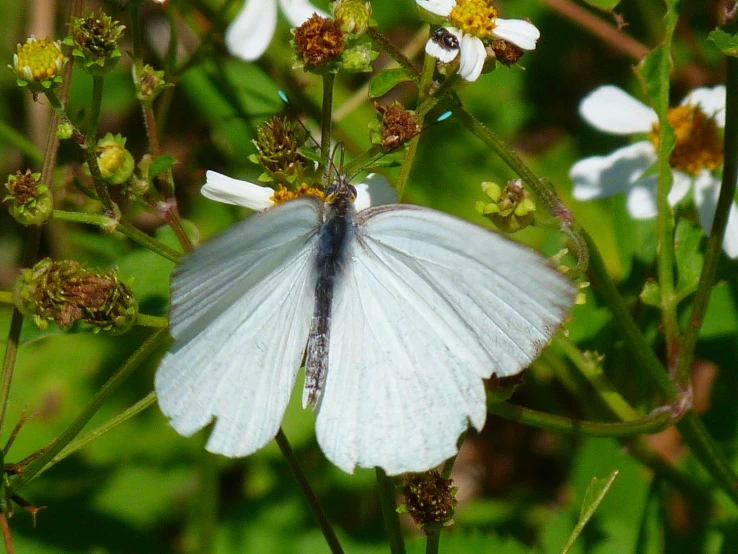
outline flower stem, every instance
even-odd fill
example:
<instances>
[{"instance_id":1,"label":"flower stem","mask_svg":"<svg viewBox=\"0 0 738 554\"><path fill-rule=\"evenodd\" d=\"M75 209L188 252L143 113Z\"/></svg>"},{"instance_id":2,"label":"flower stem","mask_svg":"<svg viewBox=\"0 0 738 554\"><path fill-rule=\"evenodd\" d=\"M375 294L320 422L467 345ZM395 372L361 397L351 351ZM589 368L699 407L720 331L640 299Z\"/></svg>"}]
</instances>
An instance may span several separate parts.
<instances>
[{"instance_id":1,"label":"flower stem","mask_svg":"<svg viewBox=\"0 0 738 554\"><path fill-rule=\"evenodd\" d=\"M386 52L398 64L405 69L411 80L416 84L422 81L421 75L413 65L402 52L375 27L369 26L367 30L367 34L378 47Z\"/></svg>"},{"instance_id":2,"label":"flower stem","mask_svg":"<svg viewBox=\"0 0 738 554\"><path fill-rule=\"evenodd\" d=\"M426 554L438 554L439 545L440 539L440 531L434 531L427 535L426 542Z\"/></svg>"},{"instance_id":3,"label":"flower stem","mask_svg":"<svg viewBox=\"0 0 738 554\"><path fill-rule=\"evenodd\" d=\"M385 525L389 538L391 554L405 554L405 546L399 521L399 517L396 509L395 492L392 480L386 474L383 469L377 467L375 470L382 513Z\"/></svg>"},{"instance_id":4,"label":"flower stem","mask_svg":"<svg viewBox=\"0 0 738 554\"><path fill-rule=\"evenodd\" d=\"M640 434L651 434L661 431L673 423L674 416L669 408L658 408L646 416L638 419L615 423L606 423L578 420L542 412L504 402L488 402L488 412L506 419L517 421L535 427L575 434L603 437L627 437Z\"/></svg>"},{"instance_id":5,"label":"flower stem","mask_svg":"<svg viewBox=\"0 0 738 554\"><path fill-rule=\"evenodd\" d=\"M679 384L688 382L697 339L706 312L715 278L723 241L731 207L734 203L734 199L738 174L738 59L726 55L726 111L724 141L724 161L722 181L712 227L708 239L704 261L690 319L683 338L676 369L676 379Z\"/></svg>"},{"instance_id":6,"label":"flower stem","mask_svg":"<svg viewBox=\"0 0 738 554\"><path fill-rule=\"evenodd\" d=\"M79 212L70 212L59 210L54 210L53 215L54 219L65 221L95 225L105 230L113 228L138 243L161 256L174 262L178 261L182 254L174 250L138 229L124 220L116 221L105 215L97 214L90 214Z\"/></svg>"},{"instance_id":7,"label":"flower stem","mask_svg":"<svg viewBox=\"0 0 738 554\"><path fill-rule=\"evenodd\" d=\"M416 155L420 137L416 134L409 142L399 173L396 185L396 189L399 203L401 202L413 164L414 159ZM429 92L436 63L433 57L426 55L424 59L424 63L419 85L419 94L418 101L420 105L427 96ZM416 123L421 129L426 114L416 113Z\"/></svg>"},{"instance_id":8,"label":"flower stem","mask_svg":"<svg viewBox=\"0 0 738 554\"><path fill-rule=\"evenodd\" d=\"M156 396L155 392L151 392L146 397L100 426L86 434L72 441L68 444L38 472L37 476L43 473L72 454L84 447L89 443L112 430L121 424L127 421L151 406L156 402Z\"/></svg>"},{"instance_id":9,"label":"flower stem","mask_svg":"<svg viewBox=\"0 0 738 554\"><path fill-rule=\"evenodd\" d=\"M164 328L168 327L168 318L161 316L156 316L138 313L136 318L135 325L154 328Z\"/></svg>"},{"instance_id":10,"label":"flower stem","mask_svg":"<svg viewBox=\"0 0 738 554\"><path fill-rule=\"evenodd\" d=\"M289 442L281 427L280 428L275 439L291 470L297 482L299 487L313 514L316 518L326 541L333 554L343 554L343 550L332 526L296 458Z\"/></svg>"},{"instance_id":11,"label":"flower stem","mask_svg":"<svg viewBox=\"0 0 738 554\"><path fill-rule=\"evenodd\" d=\"M321 155L320 164L323 171L323 175L327 178L331 171L330 151L332 127L332 111L334 87L335 75L329 72L323 73L323 93L321 123Z\"/></svg>"},{"instance_id":12,"label":"flower stem","mask_svg":"<svg viewBox=\"0 0 738 554\"><path fill-rule=\"evenodd\" d=\"M8 495L15 493L26 484L38 476L43 469L73 440L95 414L107 398L122 385L138 366L146 360L168 337L165 329L160 329L152 334L110 378L90 401L68 428L45 448L42 454L37 457L31 462L13 479L8 487Z\"/></svg>"}]
</instances>

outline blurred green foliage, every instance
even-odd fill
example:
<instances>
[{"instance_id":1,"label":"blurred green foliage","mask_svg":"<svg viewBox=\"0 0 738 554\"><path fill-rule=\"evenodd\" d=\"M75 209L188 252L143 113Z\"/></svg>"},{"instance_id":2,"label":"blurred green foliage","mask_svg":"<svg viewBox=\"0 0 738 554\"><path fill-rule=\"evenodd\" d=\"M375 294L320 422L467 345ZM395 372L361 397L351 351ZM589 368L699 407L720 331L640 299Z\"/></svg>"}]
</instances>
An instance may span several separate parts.
<instances>
[{"instance_id":1,"label":"blurred green foliage","mask_svg":"<svg viewBox=\"0 0 738 554\"><path fill-rule=\"evenodd\" d=\"M205 523L215 522L213 553L316 553L330 552L275 443L246 459L205 461L203 433L187 440L174 433L155 405L65 460L22 489L23 498L43 507L36 524L20 509L10 521L16 552L29 554L194 552ZM621 553L727 554L738 551L737 508L720 492L711 513L703 513L693 499L674 492L667 476L652 472L630 454L626 442L561 435L490 417L484 432L467 440L456 466L460 500L455 526L441 537L441 552L557 553L572 533L591 478L620 473L571 553ZM563 200L593 237L639 325L661 356L658 311L638 302L645 281L656 276L655 222L630 219L621 196L584 204L571 200L570 166L584 156L607 153L623 142L589 129L577 115L578 102L596 85L612 83L644 98L631 68L637 61L537 0L508 0L500 4L505 17L529 17L542 31L538 49L522 58L524 68L497 69L460 93L465 107L515 148L538 175L550 179ZM267 54L255 64L229 58L219 38L241 3L215 0L170 0L163 6L141 2L147 62L164 69L169 12L178 29L181 43L173 89L165 91L156 108L166 110L161 134L163 151L179 160L173 169L180 211L202 241L247 215L247 211L205 200L199 193L207 168L254 182L262 170L248 161L256 123L284 108L275 91L285 89L299 111L314 122L319 118L320 82L291 69L288 26L283 19ZM151 332L140 326L124 336L108 337L80 328L63 333L54 326L42 333L28 321L24 323L3 436L24 415L30 416L5 460L14 462L34 453L62 432L107 379ZM314 413L301 409L298 382L282 426L347 553L388 552L373 472L362 469L348 476L326 462L313 437ZM452 119L429 128L423 136L405 199L486 224L474 210L482 180L504 182L515 175ZM738 263L724 257L696 351L704 423L737 469L738 396ZM115 233L107 234L90 226L54 222L44 227L41 254L102 267L116 266L139 300L142 314L166 316L170 262ZM603 354L606 376L632 405L645 411L653 407L653 389L636 367L601 300L589 289L586 304L574 308L568 336L582 348ZM613 420L568 362L555 353L536 362L512 401L572 417ZM718 23L719 1L685 3L681 28L677 31L673 99L698 85L722 82L721 55L705 37ZM146 137L130 76L130 44L124 43L121 65L106 78L100 132L124 133L137 160L146 152ZM705 244L693 213L677 229L678 291L685 293L679 317L687 318ZM373 0L374 16L381 30L397 44L405 44L421 27L413 1ZM660 42L661 4L647 0L624 0L618 7L628 34L650 47ZM43 2L0 0L4 22L0 58L10 64L16 43L24 40ZM32 101L9 70L0 72L0 124L27 134ZM26 230L0 212L0 290L9 291L19 268ZM102 424L150 392L157 360L154 356L102 408L87 428ZM69 144L62 144L53 190L61 208L85 210L87 201L71 185L71 174L82 175L80 154ZM367 99L338 121L336 136L353 156L369 147L368 125L376 115ZM652 445L708 495L710 479L674 433L665 433ZM83 121L91 97L91 77L75 70L68 107L73 122ZM5 132L0 135L0 174L37 167ZM176 249L174 234L155 218L123 202L135 224ZM551 256L561 249L561 237L531 228L518 237ZM336 105L352 97L370 76L339 77ZM409 519L403 519L410 554L423 552L426 544ZM198 492L216 465L217 512ZM57 2L50 17L61 39L67 3ZM0 342L6 340L11 314L6 304L0 311ZM410 104L414 92L401 85L390 97ZM128 27L127 15L110 2L104 6ZM589 2L607 8L615 2ZM591 11L607 23L609 15ZM34 138L40 150L45 135Z\"/></svg>"}]
</instances>

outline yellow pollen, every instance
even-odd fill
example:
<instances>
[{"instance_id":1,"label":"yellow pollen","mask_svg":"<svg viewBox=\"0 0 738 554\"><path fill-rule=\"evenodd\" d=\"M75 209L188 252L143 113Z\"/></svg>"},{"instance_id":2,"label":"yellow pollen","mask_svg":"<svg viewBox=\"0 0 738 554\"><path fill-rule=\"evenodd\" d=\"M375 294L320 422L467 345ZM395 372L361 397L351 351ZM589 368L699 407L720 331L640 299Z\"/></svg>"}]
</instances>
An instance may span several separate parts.
<instances>
[{"instance_id":1,"label":"yellow pollen","mask_svg":"<svg viewBox=\"0 0 738 554\"><path fill-rule=\"evenodd\" d=\"M698 106L687 104L669 110L667 117L674 129L676 136L676 145L670 157L670 164L675 168L695 176L702 169L714 170L722 165L724 159L722 142L715 119L706 115ZM659 127L657 122L648 137L658 149L658 139Z\"/></svg>"},{"instance_id":2,"label":"yellow pollen","mask_svg":"<svg viewBox=\"0 0 738 554\"><path fill-rule=\"evenodd\" d=\"M280 185L279 190L276 190L271 198L276 205L298 198L302 196L311 195L323 200L324 200L324 195L322 191L314 187L311 187L305 183L302 183L295 191L291 191Z\"/></svg>"},{"instance_id":3,"label":"yellow pollen","mask_svg":"<svg viewBox=\"0 0 738 554\"><path fill-rule=\"evenodd\" d=\"M17 74L21 77L25 78L32 76L34 81L40 82L54 77L59 71L63 65L65 59L58 44L48 39L38 40L32 37L26 43L18 45L14 67Z\"/></svg>"},{"instance_id":4,"label":"yellow pollen","mask_svg":"<svg viewBox=\"0 0 738 554\"><path fill-rule=\"evenodd\" d=\"M497 13L493 6L491 0L457 0L456 4L449 15L449 21L464 34L470 34L482 39L490 37L493 29L495 28L495 21Z\"/></svg>"}]
</instances>

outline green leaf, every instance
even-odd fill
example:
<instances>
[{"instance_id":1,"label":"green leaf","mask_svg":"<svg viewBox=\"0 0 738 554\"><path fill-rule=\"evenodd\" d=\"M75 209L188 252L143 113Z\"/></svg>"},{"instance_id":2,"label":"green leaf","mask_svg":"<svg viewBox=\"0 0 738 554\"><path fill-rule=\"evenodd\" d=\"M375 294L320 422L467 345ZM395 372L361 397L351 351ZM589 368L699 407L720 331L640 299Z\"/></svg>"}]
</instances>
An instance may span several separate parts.
<instances>
[{"instance_id":1,"label":"green leaf","mask_svg":"<svg viewBox=\"0 0 738 554\"><path fill-rule=\"evenodd\" d=\"M394 68L379 73L373 77L370 83L370 98L377 98L384 95L401 82L409 81L410 79L405 69L403 68Z\"/></svg>"},{"instance_id":2,"label":"green leaf","mask_svg":"<svg viewBox=\"0 0 738 554\"><path fill-rule=\"evenodd\" d=\"M593 7L597 8L604 11L611 11L619 4L620 0L585 0L585 2Z\"/></svg>"},{"instance_id":3,"label":"green leaf","mask_svg":"<svg viewBox=\"0 0 738 554\"><path fill-rule=\"evenodd\" d=\"M734 57L738 56L738 35L728 33L720 28L710 32L707 38L714 43L717 48L725 55Z\"/></svg>"},{"instance_id":4,"label":"green leaf","mask_svg":"<svg viewBox=\"0 0 738 554\"><path fill-rule=\"evenodd\" d=\"M149 168L148 175L149 180L153 180L157 176L171 168L177 161L174 157L167 155L162 155L155 158L152 162Z\"/></svg>"},{"instance_id":5,"label":"green leaf","mask_svg":"<svg viewBox=\"0 0 738 554\"><path fill-rule=\"evenodd\" d=\"M591 518L608 492L619 473L619 470L613 470L608 477L599 479L593 478L585 494L584 500L581 508L579 520L567 543L561 551L561 554L567 554L574 542L581 532L586 524Z\"/></svg>"},{"instance_id":6,"label":"green leaf","mask_svg":"<svg viewBox=\"0 0 738 554\"><path fill-rule=\"evenodd\" d=\"M704 235L701 228L686 220L680 220L675 231L675 258L678 274L676 293L682 299L697 290L704 259L704 255L699 248Z\"/></svg>"},{"instance_id":7,"label":"green leaf","mask_svg":"<svg viewBox=\"0 0 738 554\"><path fill-rule=\"evenodd\" d=\"M658 283L654 279L649 279L645 284L640 296L641 301L646 305L658 308L661 308L661 295Z\"/></svg>"}]
</instances>

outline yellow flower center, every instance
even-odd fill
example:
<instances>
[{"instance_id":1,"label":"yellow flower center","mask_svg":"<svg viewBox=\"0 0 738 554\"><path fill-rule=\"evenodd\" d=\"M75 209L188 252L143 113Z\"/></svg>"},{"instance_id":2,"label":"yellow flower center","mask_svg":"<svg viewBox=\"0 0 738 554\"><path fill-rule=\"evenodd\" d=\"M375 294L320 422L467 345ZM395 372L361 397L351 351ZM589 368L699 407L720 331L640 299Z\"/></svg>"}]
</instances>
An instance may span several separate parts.
<instances>
[{"instance_id":1,"label":"yellow flower center","mask_svg":"<svg viewBox=\"0 0 738 554\"><path fill-rule=\"evenodd\" d=\"M27 79L31 76L33 81L42 81L55 77L63 65L65 59L59 46L56 42L47 39L37 40L33 37L28 39L26 44L18 44L14 69L19 75Z\"/></svg>"},{"instance_id":2,"label":"yellow flower center","mask_svg":"<svg viewBox=\"0 0 738 554\"><path fill-rule=\"evenodd\" d=\"M706 115L698 106L688 104L670 109L667 116L674 129L676 136L676 145L670 157L670 164L675 168L695 176L702 169L714 170L722 165L724 157L722 142L715 119ZM659 126L657 122L648 137L658 149L658 140Z\"/></svg>"},{"instance_id":3,"label":"yellow flower center","mask_svg":"<svg viewBox=\"0 0 738 554\"><path fill-rule=\"evenodd\" d=\"M271 198L276 205L283 203L290 200L298 198L302 196L311 195L323 200L324 200L324 193L320 190L314 187L311 187L305 183L303 183L294 191L289 190L282 186L281 184L279 190L275 190L274 194Z\"/></svg>"},{"instance_id":4,"label":"yellow flower center","mask_svg":"<svg viewBox=\"0 0 738 554\"><path fill-rule=\"evenodd\" d=\"M449 15L449 19L453 26L462 31L463 34L470 34L482 39L488 38L495 27L495 20L498 14L492 5L492 0L457 0L456 4Z\"/></svg>"}]
</instances>

